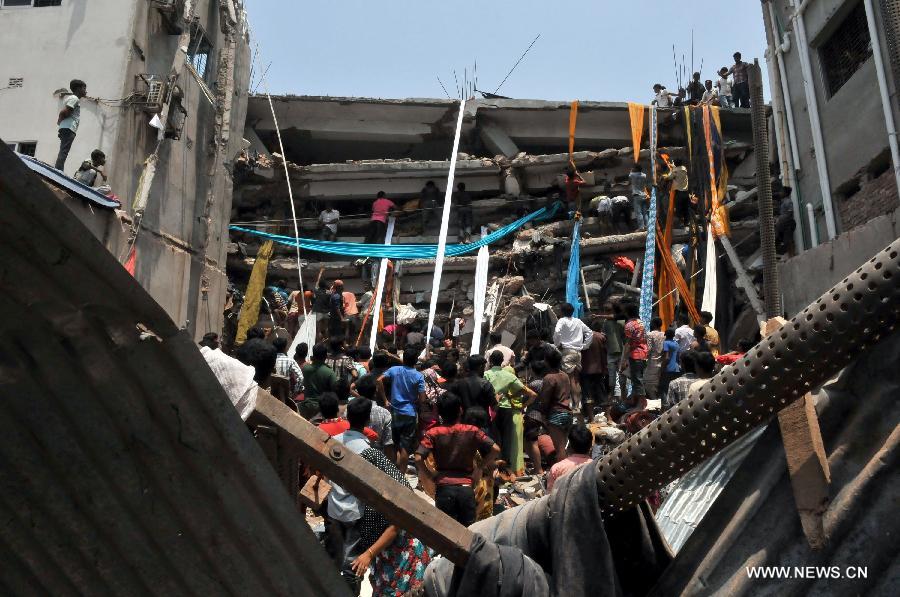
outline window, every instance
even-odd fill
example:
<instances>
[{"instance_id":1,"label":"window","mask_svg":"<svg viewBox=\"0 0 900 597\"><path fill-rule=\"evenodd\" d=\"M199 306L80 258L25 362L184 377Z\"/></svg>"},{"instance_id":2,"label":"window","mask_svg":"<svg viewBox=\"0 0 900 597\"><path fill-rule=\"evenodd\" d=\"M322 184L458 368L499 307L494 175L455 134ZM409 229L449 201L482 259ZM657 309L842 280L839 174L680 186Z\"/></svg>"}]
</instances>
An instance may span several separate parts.
<instances>
[{"instance_id":1,"label":"window","mask_svg":"<svg viewBox=\"0 0 900 597\"><path fill-rule=\"evenodd\" d=\"M37 7L60 6L63 0L0 0L0 6L5 7Z\"/></svg>"},{"instance_id":2,"label":"window","mask_svg":"<svg viewBox=\"0 0 900 597\"><path fill-rule=\"evenodd\" d=\"M196 23L192 25L190 42L187 55L187 63L193 67L202 79L206 80L208 72L208 61L212 51L212 45L202 28Z\"/></svg>"},{"instance_id":3,"label":"window","mask_svg":"<svg viewBox=\"0 0 900 597\"><path fill-rule=\"evenodd\" d=\"M833 96L872 55L872 49L864 5L862 2L858 2L819 49L826 87L829 97Z\"/></svg>"},{"instance_id":4,"label":"window","mask_svg":"<svg viewBox=\"0 0 900 597\"><path fill-rule=\"evenodd\" d=\"M14 151L23 154L33 157L35 156L37 143L29 141L30 142L18 142L8 143L7 146Z\"/></svg>"},{"instance_id":5,"label":"window","mask_svg":"<svg viewBox=\"0 0 900 597\"><path fill-rule=\"evenodd\" d=\"M8 88L19 88L23 87L24 78L20 77L10 77L8 81Z\"/></svg>"}]
</instances>

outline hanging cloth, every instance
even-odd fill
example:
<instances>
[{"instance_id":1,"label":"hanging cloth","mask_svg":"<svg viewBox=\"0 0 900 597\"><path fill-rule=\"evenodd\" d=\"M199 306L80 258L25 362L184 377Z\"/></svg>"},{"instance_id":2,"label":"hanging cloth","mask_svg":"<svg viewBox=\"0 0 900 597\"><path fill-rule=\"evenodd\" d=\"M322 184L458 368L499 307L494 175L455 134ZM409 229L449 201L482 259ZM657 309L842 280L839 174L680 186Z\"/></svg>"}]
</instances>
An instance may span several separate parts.
<instances>
[{"instance_id":1,"label":"hanging cloth","mask_svg":"<svg viewBox=\"0 0 900 597\"><path fill-rule=\"evenodd\" d=\"M669 278L673 280L678 291L681 295L693 324L698 324L700 319L695 303L686 283L671 254L670 248L661 242L661 231L657 230L659 234L657 244L661 257L661 264L667 271Z\"/></svg>"},{"instance_id":2,"label":"hanging cloth","mask_svg":"<svg viewBox=\"0 0 900 597\"><path fill-rule=\"evenodd\" d=\"M265 286L268 264L274 250L274 243L270 240L263 243L258 252L251 274L240 313L235 343L238 347L245 342L248 330L258 322L263 290Z\"/></svg>"},{"instance_id":3,"label":"hanging cloth","mask_svg":"<svg viewBox=\"0 0 900 597\"><path fill-rule=\"evenodd\" d=\"M642 135L644 124L644 113L645 105L629 101L628 105L631 127L631 131L634 155L634 162L637 163L640 158L640 148Z\"/></svg>"},{"instance_id":4,"label":"hanging cloth","mask_svg":"<svg viewBox=\"0 0 900 597\"><path fill-rule=\"evenodd\" d=\"M369 346L374 355L378 332L383 328L383 323L381 315L383 296L388 266L388 258L383 258L380 263L376 291L373 301L372 314L372 325ZM388 221L384 245L391 245L396 219L391 216Z\"/></svg>"},{"instance_id":5,"label":"hanging cloth","mask_svg":"<svg viewBox=\"0 0 900 597\"><path fill-rule=\"evenodd\" d=\"M579 104L578 100L576 100L571 102L569 120L569 144L568 148L569 160L571 163L573 160L577 115Z\"/></svg>"},{"instance_id":6,"label":"hanging cloth","mask_svg":"<svg viewBox=\"0 0 900 597\"><path fill-rule=\"evenodd\" d=\"M483 246L479 250L476 261L476 265L474 291L474 316L475 324L471 346L470 355L480 354L480 348L481 336L484 318L485 306L485 301L487 289L487 281L489 270L489 251L487 246ZM482 228L482 235L486 233L486 228Z\"/></svg>"},{"instance_id":7,"label":"hanging cloth","mask_svg":"<svg viewBox=\"0 0 900 597\"><path fill-rule=\"evenodd\" d=\"M452 194L462 126L466 101L462 99L460 103L456 130L453 145L444 201L438 245L436 250L435 265L427 324L426 341L426 346L430 346L431 334L434 322L440 289L440 285L446 250L446 238L448 233Z\"/></svg>"},{"instance_id":8,"label":"hanging cloth","mask_svg":"<svg viewBox=\"0 0 900 597\"><path fill-rule=\"evenodd\" d=\"M650 106L650 124L649 131L651 171L653 183L648 214L647 231L640 299L640 317L646 329L650 329L650 321L652 317L654 271L655 267L657 222L656 168L657 156L657 113L656 106Z\"/></svg>"},{"instance_id":9,"label":"hanging cloth","mask_svg":"<svg viewBox=\"0 0 900 597\"><path fill-rule=\"evenodd\" d=\"M706 257L704 286L701 304L701 310L707 311L713 315L713 322L709 323L714 326L714 321L717 303L717 263L715 237L710 229L707 235Z\"/></svg>"},{"instance_id":10,"label":"hanging cloth","mask_svg":"<svg viewBox=\"0 0 900 597\"><path fill-rule=\"evenodd\" d=\"M581 317L584 313L583 305L580 299L580 292L579 285L581 273L580 262L580 236L581 220L576 218L572 235L570 257L566 282L566 302L570 303L575 309L574 317Z\"/></svg>"},{"instance_id":11,"label":"hanging cloth","mask_svg":"<svg viewBox=\"0 0 900 597\"><path fill-rule=\"evenodd\" d=\"M715 158L718 157L720 171L727 171L724 161L724 155L721 149L720 136L718 125L718 108L703 106L703 127L709 164L710 186L710 216L711 228L715 236L728 235L730 232L730 228L727 211L722 201L725 196L721 193L722 187L716 175Z\"/></svg>"},{"instance_id":12,"label":"hanging cloth","mask_svg":"<svg viewBox=\"0 0 900 597\"><path fill-rule=\"evenodd\" d=\"M438 245L428 244L399 244L393 245L340 242L300 238L299 245L301 249L311 251L344 256L398 259L423 259L436 258ZM509 235L528 223L553 218L562 208L560 201L535 211L497 230L473 243L445 245L446 256L460 256L475 251L481 247L488 245ZM294 247L299 244L293 236L278 235L233 225L229 229L273 240L282 245Z\"/></svg>"},{"instance_id":13,"label":"hanging cloth","mask_svg":"<svg viewBox=\"0 0 900 597\"><path fill-rule=\"evenodd\" d=\"M659 300L659 315L663 322L663 329L666 329L674 323L675 305L675 297L672 292L675 287L673 279L669 276L667 268L659 268L658 292ZM675 191L674 186L670 186L668 208L666 212L666 217L665 226L662 230L662 236L660 242L665 246L671 248L672 230L672 223L674 216L674 203Z\"/></svg>"}]
</instances>

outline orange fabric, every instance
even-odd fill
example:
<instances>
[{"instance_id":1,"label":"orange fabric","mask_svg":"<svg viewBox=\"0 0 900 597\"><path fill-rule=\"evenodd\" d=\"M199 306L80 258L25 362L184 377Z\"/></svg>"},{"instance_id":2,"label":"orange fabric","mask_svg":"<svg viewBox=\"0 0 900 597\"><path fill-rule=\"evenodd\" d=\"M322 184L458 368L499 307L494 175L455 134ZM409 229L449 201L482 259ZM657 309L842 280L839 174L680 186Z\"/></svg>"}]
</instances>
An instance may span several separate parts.
<instances>
[{"instance_id":1,"label":"orange fabric","mask_svg":"<svg viewBox=\"0 0 900 597\"><path fill-rule=\"evenodd\" d=\"M635 163L639 162L640 154L640 147L644 124L644 113L645 105L636 103L628 102L630 121Z\"/></svg>"},{"instance_id":2,"label":"orange fabric","mask_svg":"<svg viewBox=\"0 0 900 597\"><path fill-rule=\"evenodd\" d=\"M709 168L711 197L710 198L710 217L711 229L716 236L728 235L730 232L727 211L721 201L722 196L720 191L720 187L716 180L715 171L713 150L712 149L712 128L711 118L715 118L719 114L711 114L713 111L711 107L707 105L702 107L703 124Z\"/></svg>"},{"instance_id":3,"label":"orange fabric","mask_svg":"<svg viewBox=\"0 0 900 597\"><path fill-rule=\"evenodd\" d=\"M569 119L569 156L570 162L573 158L574 150L575 135L577 116L579 103L577 99L571 103Z\"/></svg>"},{"instance_id":4,"label":"orange fabric","mask_svg":"<svg viewBox=\"0 0 900 597\"><path fill-rule=\"evenodd\" d=\"M674 282L687 308L690 317L693 324L699 323L700 319L699 313L694 302L693 297L688 288L686 283L671 254L670 248L662 242L662 231L657 221L657 247L661 255L661 260L663 267L667 270L667 274Z\"/></svg>"},{"instance_id":5,"label":"orange fabric","mask_svg":"<svg viewBox=\"0 0 900 597\"><path fill-rule=\"evenodd\" d=\"M659 302L659 315L663 322L663 329L667 329L674 322L675 304L675 297L672 291L675 288L674 281L670 279L666 268L660 268L658 280L658 296L662 297ZM669 203L667 213L666 224L661 241L664 246L671 247L672 229L672 223L674 215L674 202L675 192L674 187L670 187L669 196Z\"/></svg>"}]
</instances>

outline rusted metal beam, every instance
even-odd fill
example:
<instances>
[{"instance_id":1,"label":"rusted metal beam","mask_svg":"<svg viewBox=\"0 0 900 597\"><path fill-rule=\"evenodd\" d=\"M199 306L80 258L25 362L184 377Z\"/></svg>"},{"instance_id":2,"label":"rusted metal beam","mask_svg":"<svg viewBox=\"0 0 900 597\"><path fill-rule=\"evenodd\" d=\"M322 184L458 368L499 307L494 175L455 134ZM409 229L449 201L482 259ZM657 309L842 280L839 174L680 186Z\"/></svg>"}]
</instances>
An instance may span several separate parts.
<instances>
[{"instance_id":1,"label":"rusted metal beam","mask_svg":"<svg viewBox=\"0 0 900 597\"><path fill-rule=\"evenodd\" d=\"M473 532L408 490L321 430L300 416L264 390L260 390L257 397L256 409L249 422L275 426L286 433L285 441L290 441L304 463L321 472L330 480L341 485L360 499L379 511L390 522L405 530L457 565L464 565L468 558Z\"/></svg>"}]
</instances>

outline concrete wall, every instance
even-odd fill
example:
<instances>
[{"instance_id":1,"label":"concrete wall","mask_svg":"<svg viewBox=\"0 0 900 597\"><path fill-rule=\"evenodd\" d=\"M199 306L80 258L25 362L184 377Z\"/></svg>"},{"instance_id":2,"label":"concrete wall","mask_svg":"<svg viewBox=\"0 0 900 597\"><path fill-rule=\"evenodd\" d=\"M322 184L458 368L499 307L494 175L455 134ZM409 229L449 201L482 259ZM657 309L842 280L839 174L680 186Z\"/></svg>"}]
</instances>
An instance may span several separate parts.
<instances>
[{"instance_id":1,"label":"concrete wall","mask_svg":"<svg viewBox=\"0 0 900 597\"><path fill-rule=\"evenodd\" d=\"M843 223L838 205L841 189L846 188L861 170L870 166L888 148L888 140L878 88L874 60L870 58L833 96L828 97L818 49L859 0L814 0L806 11L804 21L810 46L808 50L813 73L813 85L819 106L830 185L835 206L838 234L850 228L854 223ZM801 204L810 203L816 208L819 239L827 239L822 200L799 54L808 48L799 48L796 35L791 31L791 50L784 55L786 78L793 110L800 159L797 183ZM792 29L789 16L793 11L790 0L774 0L776 15L784 27ZM802 210L804 238L808 246L810 236L804 206Z\"/></svg>"},{"instance_id":2,"label":"concrete wall","mask_svg":"<svg viewBox=\"0 0 900 597\"><path fill-rule=\"evenodd\" d=\"M793 316L814 301L826 291L900 236L900 208L891 214L879 216L841 235L832 241L809 250L779 265L779 275L784 304L784 309L788 317Z\"/></svg>"},{"instance_id":3,"label":"concrete wall","mask_svg":"<svg viewBox=\"0 0 900 597\"><path fill-rule=\"evenodd\" d=\"M215 84L227 41L222 33L218 0L195 0L194 13L213 46L203 84L185 68L177 84L184 94L182 102L188 113L180 139L165 140L160 147L158 167L137 241L136 278L180 325L185 325L197 336L221 329L221 310L225 297L225 248L232 196L230 163L239 151L245 121L250 62L249 45L245 23L238 26L232 94L223 93L220 101L232 103L231 127L220 136L229 140L214 163L216 139L216 107L206 96L216 99ZM134 91L137 74L169 75L177 48L178 36L169 33L158 10L145 0L70 0L58 8L0 10L0 55L28 56L29 62L18 66L5 60L0 63L0 77L25 76L25 88L0 93L0 136L6 141L38 140L37 158L53 164L57 150L55 117L60 101L51 94L74 77L86 80L89 95L121 99ZM149 126L150 115L132 106L113 107L83 100L81 125L65 171L71 174L94 147L107 152L109 183L128 212L145 161L157 145L157 130ZM114 255L121 256L128 240L127 235L109 232L98 235ZM39 53L22 53L28 39L38 41ZM115 219L100 213L97 218L115 226ZM20 34L9 38L5 32L13 30Z\"/></svg>"}]
</instances>

